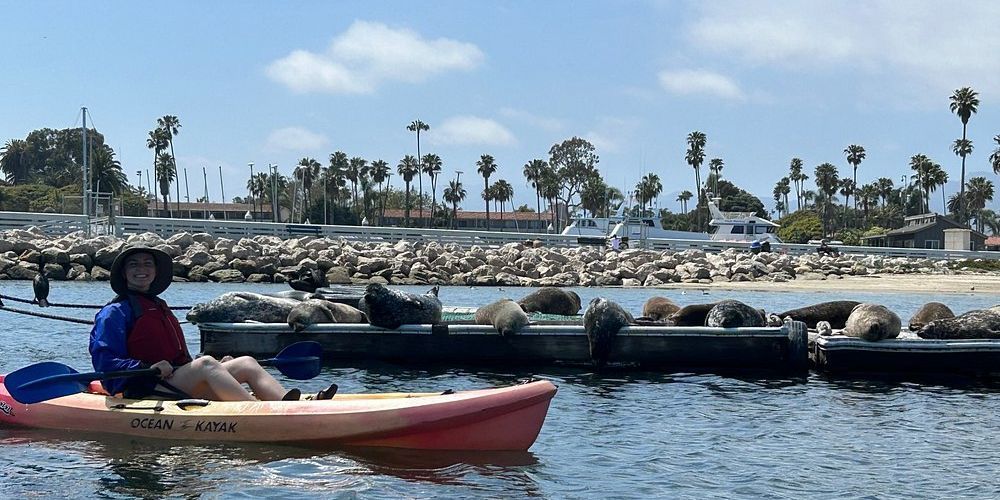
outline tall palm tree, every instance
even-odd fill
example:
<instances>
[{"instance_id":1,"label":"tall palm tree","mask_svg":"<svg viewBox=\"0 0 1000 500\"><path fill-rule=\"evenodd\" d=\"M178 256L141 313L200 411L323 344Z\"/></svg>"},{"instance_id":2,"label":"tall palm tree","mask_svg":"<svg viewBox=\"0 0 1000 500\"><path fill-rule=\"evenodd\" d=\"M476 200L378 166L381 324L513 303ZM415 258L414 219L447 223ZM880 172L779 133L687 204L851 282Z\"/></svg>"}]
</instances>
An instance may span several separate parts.
<instances>
[{"instance_id":1,"label":"tall palm tree","mask_svg":"<svg viewBox=\"0 0 1000 500\"><path fill-rule=\"evenodd\" d=\"M170 183L174 181L175 174L172 163L172 158L167 153L161 153L157 160L155 168L159 186L160 194L163 196L164 208L172 218L172 212L169 205Z\"/></svg>"},{"instance_id":2,"label":"tall palm tree","mask_svg":"<svg viewBox=\"0 0 1000 500\"><path fill-rule=\"evenodd\" d=\"M790 165L790 173L789 178L795 185L797 205L797 210L800 210L802 202L801 196L803 176L802 173L803 163L801 159L797 158L792 158Z\"/></svg>"},{"instance_id":3,"label":"tall palm tree","mask_svg":"<svg viewBox=\"0 0 1000 500\"><path fill-rule=\"evenodd\" d=\"M382 225L382 217L384 216L385 194L383 191L383 186L389 178L390 170L388 163L380 159L372 162L371 167L372 167L371 174L373 181L379 184L380 201L379 214L379 225Z\"/></svg>"},{"instance_id":4,"label":"tall palm tree","mask_svg":"<svg viewBox=\"0 0 1000 500\"><path fill-rule=\"evenodd\" d=\"M681 204L681 211L686 214L688 210L687 207L687 202L694 196L690 191L684 190L678 196L676 201L679 201Z\"/></svg>"},{"instance_id":5,"label":"tall palm tree","mask_svg":"<svg viewBox=\"0 0 1000 500\"><path fill-rule=\"evenodd\" d=\"M701 225L700 216L700 205L702 197L702 191L700 175L700 167L703 162L705 157L705 153L704 149L707 141L706 135L698 131L693 131L687 137L688 148L685 157L687 163L694 169L696 180L696 200L695 215L696 227L700 229Z\"/></svg>"},{"instance_id":6,"label":"tall palm tree","mask_svg":"<svg viewBox=\"0 0 1000 500\"><path fill-rule=\"evenodd\" d=\"M541 195L540 182L543 170L543 169L547 167L547 162L540 159L533 159L525 164L523 168L523 174L530 185L535 189L536 197L536 209L537 219L540 225L541 216L540 203Z\"/></svg>"},{"instance_id":7,"label":"tall palm tree","mask_svg":"<svg viewBox=\"0 0 1000 500\"><path fill-rule=\"evenodd\" d=\"M643 176L635 188L636 201L640 204L641 211L645 211L646 205L657 197L662 191L662 185L657 174L649 173Z\"/></svg>"},{"instance_id":8,"label":"tall palm tree","mask_svg":"<svg viewBox=\"0 0 1000 500\"><path fill-rule=\"evenodd\" d=\"M994 173L1000 174L1000 134L999 134L993 138L998 147L991 153L989 160L993 169Z\"/></svg>"},{"instance_id":9,"label":"tall palm tree","mask_svg":"<svg viewBox=\"0 0 1000 500\"><path fill-rule=\"evenodd\" d=\"M483 154L480 159L476 164L478 173L483 176L485 185L482 195L486 205L486 227L487 231L490 230L490 218L489 211L490 191L489 178L498 168L492 156L488 154Z\"/></svg>"},{"instance_id":10,"label":"tall palm tree","mask_svg":"<svg viewBox=\"0 0 1000 500\"><path fill-rule=\"evenodd\" d=\"M934 163L932 167L931 182L932 180L932 187L931 191L935 191L936 187L941 187L942 194L943 212L946 205L945 196L946 196L945 187L949 179L947 172L938 163ZM928 211L930 211L929 206L928 207Z\"/></svg>"},{"instance_id":11,"label":"tall palm tree","mask_svg":"<svg viewBox=\"0 0 1000 500\"><path fill-rule=\"evenodd\" d=\"M503 179L499 179L494 185L494 199L499 202L500 206L499 215L500 213L501 229L502 230L504 226L503 222L504 207L505 203L513 199L513 188L510 183Z\"/></svg>"},{"instance_id":12,"label":"tall palm tree","mask_svg":"<svg viewBox=\"0 0 1000 500\"><path fill-rule=\"evenodd\" d=\"M963 125L962 141L967 140L967 124L972 115L976 113L978 108L979 102L977 92L969 87L964 87L954 91L950 99L950 111L958 115ZM961 154L962 162L961 169L959 203L959 216L961 223L966 224L968 221L964 210L965 186L965 174L966 170L965 165L966 156ZM959 154L958 150L955 154Z\"/></svg>"},{"instance_id":13,"label":"tall palm tree","mask_svg":"<svg viewBox=\"0 0 1000 500\"><path fill-rule=\"evenodd\" d=\"M442 159L436 154L427 154L422 157L422 171L429 176L432 190L432 203L430 220L434 220L434 212L436 208L436 180L442 169Z\"/></svg>"},{"instance_id":14,"label":"tall palm tree","mask_svg":"<svg viewBox=\"0 0 1000 500\"><path fill-rule=\"evenodd\" d=\"M353 197L353 204L354 210L359 220L361 219L361 210L359 206L358 195L358 187L367 172L367 160L360 157L354 157L349 160L348 166L345 172L347 180L352 183Z\"/></svg>"},{"instance_id":15,"label":"tall palm tree","mask_svg":"<svg viewBox=\"0 0 1000 500\"><path fill-rule=\"evenodd\" d=\"M883 206L887 205L892 192L894 191L894 183L892 179L886 177L882 177L876 180L876 185L878 193L882 200L882 204Z\"/></svg>"},{"instance_id":16,"label":"tall palm tree","mask_svg":"<svg viewBox=\"0 0 1000 500\"><path fill-rule=\"evenodd\" d=\"M165 115L157 120L159 128L164 131L165 137L169 145L171 161L175 178L177 181L177 203L180 204L180 193L179 178L173 144L173 138L178 135L181 125L177 116L171 115Z\"/></svg>"},{"instance_id":17,"label":"tall palm tree","mask_svg":"<svg viewBox=\"0 0 1000 500\"><path fill-rule=\"evenodd\" d=\"M416 133L417 157L418 161L422 159L420 151L420 132L429 130L429 125L418 119L413 121L407 126L407 130ZM417 169L419 192L418 203L419 201L419 215L422 220L423 216L423 206L422 175L422 165L417 165Z\"/></svg>"},{"instance_id":18,"label":"tall palm tree","mask_svg":"<svg viewBox=\"0 0 1000 500\"><path fill-rule=\"evenodd\" d=\"M168 143L164 129L156 128L156 129L149 131L147 140L146 142L147 148L154 151L153 161L155 181L159 185L159 169L158 164L160 155L163 150L168 147ZM158 206L154 204L154 209L158 210ZM154 203L156 199L154 195Z\"/></svg>"},{"instance_id":19,"label":"tall palm tree","mask_svg":"<svg viewBox=\"0 0 1000 500\"><path fill-rule=\"evenodd\" d=\"M349 159L346 153L342 151L337 151L334 153L330 154L328 159L329 163L328 171L330 179L334 185L334 206L341 198L341 188L346 187L346 173L349 166ZM332 212L336 215L336 209ZM335 216L334 217L334 223L336 223Z\"/></svg>"},{"instance_id":20,"label":"tall palm tree","mask_svg":"<svg viewBox=\"0 0 1000 500\"><path fill-rule=\"evenodd\" d=\"M968 206L972 214L974 214L977 222L977 230L982 233L985 229L983 224L981 212L985 207L987 203L993 199L995 193L993 182L988 180L984 177L972 177L968 183Z\"/></svg>"},{"instance_id":21,"label":"tall palm tree","mask_svg":"<svg viewBox=\"0 0 1000 500\"><path fill-rule=\"evenodd\" d=\"M452 210L451 225L453 229L457 229L456 218L457 220L457 204L463 201L466 197L467 193L461 182L456 179L449 181L449 187L445 188L443 196L445 201L452 204Z\"/></svg>"},{"instance_id":22,"label":"tall palm tree","mask_svg":"<svg viewBox=\"0 0 1000 500\"><path fill-rule=\"evenodd\" d=\"M709 166L712 177L714 181L713 192L717 197L719 193L718 188L718 181L721 176L721 172L724 167L724 161L720 158L712 158L709 162Z\"/></svg>"},{"instance_id":23,"label":"tall palm tree","mask_svg":"<svg viewBox=\"0 0 1000 500\"><path fill-rule=\"evenodd\" d=\"M560 226L559 197L561 189L561 181L555 169L548 163L543 169L539 181L539 188L542 198L547 200L552 214L552 222L549 227L557 228Z\"/></svg>"},{"instance_id":24,"label":"tall palm tree","mask_svg":"<svg viewBox=\"0 0 1000 500\"><path fill-rule=\"evenodd\" d=\"M312 197L312 185L314 180L318 178L321 166L319 162L311 157L301 158L293 173L296 179L300 181L303 191L303 203L301 209L302 219L306 218L305 216L308 212Z\"/></svg>"},{"instance_id":25,"label":"tall palm tree","mask_svg":"<svg viewBox=\"0 0 1000 500\"><path fill-rule=\"evenodd\" d=\"M95 192L111 192L116 194L120 194L125 190L128 183L126 176L122 169L120 162L115 157L115 153L111 147L106 144L103 144L93 150L91 158L90 165L92 174L91 179L92 184L91 189Z\"/></svg>"},{"instance_id":26,"label":"tall palm tree","mask_svg":"<svg viewBox=\"0 0 1000 500\"><path fill-rule=\"evenodd\" d=\"M857 187L857 169L861 162L865 159L866 155L865 149L861 146L852 144L845 148L844 152L846 156L848 163L852 165L853 169L853 182L852 187ZM857 200L855 196L854 208L857 209ZM844 195L847 196L855 194L852 192ZM845 208L847 203L845 198Z\"/></svg>"},{"instance_id":27,"label":"tall palm tree","mask_svg":"<svg viewBox=\"0 0 1000 500\"><path fill-rule=\"evenodd\" d=\"M932 187L934 185L932 168L933 162L925 155L922 154L912 155L910 162L910 168L915 172L912 177L916 183L924 193L924 203L925 211L929 213L929 198Z\"/></svg>"},{"instance_id":28,"label":"tall palm tree","mask_svg":"<svg viewBox=\"0 0 1000 500\"><path fill-rule=\"evenodd\" d=\"M0 151L0 171L4 171L6 180L10 185L15 185L27 182L30 176L28 157L28 148L27 141L19 139L12 139L7 141L2 151Z\"/></svg>"},{"instance_id":29,"label":"tall palm tree","mask_svg":"<svg viewBox=\"0 0 1000 500\"><path fill-rule=\"evenodd\" d=\"M410 182L412 182L413 178L419 171L417 159L411 155L406 155L397 166L397 172L405 182L405 196L404 200L405 224L406 228L410 226Z\"/></svg>"},{"instance_id":30,"label":"tall palm tree","mask_svg":"<svg viewBox=\"0 0 1000 500\"><path fill-rule=\"evenodd\" d=\"M848 204L849 195L854 192L855 188L853 179L845 178L840 180L839 185L839 193L845 197L844 218L844 228L847 229L848 219Z\"/></svg>"},{"instance_id":31,"label":"tall palm tree","mask_svg":"<svg viewBox=\"0 0 1000 500\"><path fill-rule=\"evenodd\" d=\"M823 215L824 234L826 234L827 221L830 220L829 213L833 198L837 191L839 184L839 176L836 167L829 163L824 163L816 167L814 174L816 185L823 197L824 204Z\"/></svg>"}]
</instances>

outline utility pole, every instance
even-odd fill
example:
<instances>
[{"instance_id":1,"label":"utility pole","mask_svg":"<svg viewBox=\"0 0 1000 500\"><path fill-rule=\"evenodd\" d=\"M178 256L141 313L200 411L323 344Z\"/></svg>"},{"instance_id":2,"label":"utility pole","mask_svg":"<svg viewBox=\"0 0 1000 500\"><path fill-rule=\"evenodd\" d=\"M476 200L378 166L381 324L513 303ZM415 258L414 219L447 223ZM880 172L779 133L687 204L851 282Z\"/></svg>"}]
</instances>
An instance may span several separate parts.
<instances>
[{"instance_id":1,"label":"utility pole","mask_svg":"<svg viewBox=\"0 0 1000 500\"><path fill-rule=\"evenodd\" d=\"M272 217L274 222L279 222L279 207L277 190L277 186L278 164L273 165L269 164L269 169L273 169L271 176L272 176Z\"/></svg>"},{"instance_id":2,"label":"utility pole","mask_svg":"<svg viewBox=\"0 0 1000 500\"><path fill-rule=\"evenodd\" d=\"M148 194L152 196L154 201L154 216L158 215L158 202L157 198L156 193L152 191L150 182L152 178L149 174L148 168L146 172L147 188ZM154 171L155 174L155 168Z\"/></svg>"},{"instance_id":3,"label":"utility pole","mask_svg":"<svg viewBox=\"0 0 1000 500\"><path fill-rule=\"evenodd\" d=\"M210 216L211 212L209 205L210 203L209 194L207 184L207 176L206 167L203 166L203 180L204 194L204 198L206 205L206 210L203 211L203 215L206 219Z\"/></svg>"},{"instance_id":4,"label":"utility pole","mask_svg":"<svg viewBox=\"0 0 1000 500\"><path fill-rule=\"evenodd\" d=\"M456 172L456 188L460 188L460 177L463 172L464 171L458 170ZM457 217L457 213L453 213L452 224L452 229L457 229L457 222L454 217Z\"/></svg>"}]
</instances>

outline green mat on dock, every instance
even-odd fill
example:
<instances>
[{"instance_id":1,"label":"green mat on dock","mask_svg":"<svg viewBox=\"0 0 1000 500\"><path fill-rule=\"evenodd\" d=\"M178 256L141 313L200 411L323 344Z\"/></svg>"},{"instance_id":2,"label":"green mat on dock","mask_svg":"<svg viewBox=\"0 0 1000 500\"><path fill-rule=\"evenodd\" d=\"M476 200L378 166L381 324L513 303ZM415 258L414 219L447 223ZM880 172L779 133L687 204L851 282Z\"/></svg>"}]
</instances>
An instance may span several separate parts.
<instances>
[{"instance_id":1,"label":"green mat on dock","mask_svg":"<svg viewBox=\"0 0 1000 500\"><path fill-rule=\"evenodd\" d=\"M582 322L582 316L578 315L574 316L554 315L550 314L532 313L528 315L531 322L536 322L546 321L569 322ZM474 320L474 313L443 312L442 317L442 321L446 323L457 322L470 322Z\"/></svg>"}]
</instances>

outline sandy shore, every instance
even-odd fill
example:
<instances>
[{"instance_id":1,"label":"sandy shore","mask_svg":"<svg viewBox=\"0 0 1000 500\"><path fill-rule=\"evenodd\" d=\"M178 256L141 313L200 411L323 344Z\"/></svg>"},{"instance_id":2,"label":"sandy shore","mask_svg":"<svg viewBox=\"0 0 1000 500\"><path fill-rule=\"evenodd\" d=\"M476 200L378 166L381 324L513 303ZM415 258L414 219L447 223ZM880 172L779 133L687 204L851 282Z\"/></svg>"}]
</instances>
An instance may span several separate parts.
<instances>
[{"instance_id":1,"label":"sandy shore","mask_svg":"<svg viewBox=\"0 0 1000 500\"><path fill-rule=\"evenodd\" d=\"M661 288L709 289L722 290L757 290L762 291L779 290L790 291L851 290L877 292L910 292L955 294L968 293L1000 294L1000 274L985 274L953 275L929 275L923 274L901 275L897 274L858 276L846 276L840 279L831 277L825 280L798 279L783 283L761 282L718 282L709 284L683 283L667 285Z\"/></svg>"}]
</instances>

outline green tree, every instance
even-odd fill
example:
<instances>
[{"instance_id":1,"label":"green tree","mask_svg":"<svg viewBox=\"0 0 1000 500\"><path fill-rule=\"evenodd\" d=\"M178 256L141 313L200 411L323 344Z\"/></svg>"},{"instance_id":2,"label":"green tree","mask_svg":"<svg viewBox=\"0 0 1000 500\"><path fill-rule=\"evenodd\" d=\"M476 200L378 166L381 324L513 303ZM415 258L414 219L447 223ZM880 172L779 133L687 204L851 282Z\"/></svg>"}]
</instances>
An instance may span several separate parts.
<instances>
[{"instance_id":1,"label":"green tree","mask_svg":"<svg viewBox=\"0 0 1000 500\"><path fill-rule=\"evenodd\" d=\"M155 170L161 196L163 196L164 208L168 213L172 218L172 212L169 203L170 185L174 180L175 173L170 155L162 152L157 159Z\"/></svg>"},{"instance_id":2,"label":"green tree","mask_svg":"<svg viewBox=\"0 0 1000 500\"><path fill-rule=\"evenodd\" d=\"M536 207L537 219L540 223L541 217L540 201L541 195L540 182L543 170L548 166L544 160L538 159L533 159L525 164L523 168L523 174L528 182L535 191L536 195Z\"/></svg>"},{"instance_id":3,"label":"green tree","mask_svg":"<svg viewBox=\"0 0 1000 500\"><path fill-rule=\"evenodd\" d=\"M814 174L816 186L824 196L823 215L824 224L823 229L826 234L827 228L825 222L830 219L829 215L832 204L832 200L837 191L839 184L839 178L837 170L835 166L829 163L824 163L816 167Z\"/></svg>"},{"instance_id":4,"label":"green tree","mask_svg":"<svg viewBox=\"0 0 1000 500\"><path fill-rule=\"evenodd\" d=\"M499 209L501 224L501 229L504 227L503 222L504 205L512 199L514 194L512 185L504 179L499 179L494 185L494 199L500 204L500 211Z\"/></svg>"},{"instance_id":5,"label":"green tree","mask_svg":"<svg viewBox=\"0 0 1000 500\"><path fill-rule=\"evenodd\" d=\"M657 198L662 191L662 185L658 175L651 173L644 175L635 188L635 198L644 212L647 204Z\"/></svg>"},{"instance_id":6,"label":"green tree","mask_svg":"<svg viewBox=\"0 0 1000 500\"><path fill-rule=\"evenodd\" d=\"M490 230L490 221L489 202L491 199L491 195L489 182L489 178L498 168L492 156L488 154L483 154L477 164L477 171L484 179L484 191L482 192L482 196L486 205L486 227L487 231Z\"/></svg>"},{"instance_id":7,"label":"green tree","mask_svg":"<svg viewBox=\"0 0 1000 500\"><path fill-rule=\"evenodd\" d=\"M163 132L169 146L170 152L171 164L173 171L173 178L177 180L177 203L180 204L180 195L179 176L176 161L176 157L174 152L173 139L179 132L181 125L177 116L171 115L165 115L157 120L158 126Z\"/></svg>"},{"instance_id":8,"label":"green tree","mask_svg":"<svg viewBox=\"0 0 1000 500\"><path fill-rule=\"evenodd\" d=\"M432 192L432 202L431 206L432 220L433 218L433 214L436 209L436 183L438 175L441 173L442 167L442 159L436 154L427 154L422 157L422 167L423 173L427 174L430 180Z\"/></svg>"},{"instance_id":9,"label":"green tree","mask_svg":"<svg viewBox=\"0 0 1000 500\"><path fill-rule=\"evenodd\" d=\"M696 227L700 229L701 225L700 208L703 195L700 174L700 167L703 162L705 157L705 149L707 138L704 133L697 131L693 131L687 137L688 148L685 157L686 162L694 169L696 180L696 200L695 215Z\"/></svg>"},{"instance_id":10,"label":"green tree","mask_svg":"<svg viewBox=\"0 0 1000 500\"><path fill-rule=\"evenodd\" d=\"M595 173L599 158L595 152L595 148L590 142L578 137L573 137L551 147L549 151L549 165L553 168L559 183L560 189L556 200L563 201L567 210L572 206L574 197L578 194L589 177ZM555 227L557 232L562 228Z\"/></svg>"},{"instance_id":11,"label":"green tree","mask_svg":"<svg viewBox=\"0 0 1000 500\"><path fill-rule=\"evenodd\" d=\"M418 172L418 163L416 158L411 155L406 155L397 166L397 172L405 182L405 200L404 204L405 220L405 226L410 227L410 211L411 207L410 200L410 184L415 176Z\"/></svg>"},{"instance_id":12,"label":"green tree","mask_svg":"<svg viewBox=\"0 0 1000 500\"><path fill-rule=\"evenodd\" d=\"M380 159L372 162L372 177L373 181L379 184L380 199L379 218L379 225L382 225L382 219L384 218L385 200L386 195L383 189L383 185L386 184L390 177L391 172L388 163Z\"/></svg>"},{"instance_id":13,"label":"green tree","mask_svg":"<svg viewBox=\"0 0 1000 500\"><path fill-rule=\"evenodd\" d=\"M985 230L982 216L982 211L988 202L993 200L994 194L994 184L984 177L973 177L968 181L967 192L968 198L967 200L969 209L976 219L977 225L977 230L982 233Z\"/></svg>"},{"instance_id":14,"label":"green tree","mask_svg":"<svg viewBox=\"0 0 1000 500\"><path fill-rule=\"evenodd\" d=\"M989 158L994 173L1000 174L1000 133L993 138L997 146L992 153Z\"/></svg>"},{"instance_id":15,"label":"green tree","mask_svg":"<svg viewBox=\"0 0 1000 500\"><path fill-rule=\"evenodd\" d=\"M861 146L852 144L845 148L844 152L848 162L853 168L853 179L852 188L857 186L857 170L859 165L866 157L865 149ZM852 191L844 195L847 197L854 195L854 191ZM857 199L855 198L854 208L857 209ZM846 211L847 200L845 197L845 213Z\"/></svg>"},{"instance_id":16,"label":"green tree","mask_svg":"<svg viewBox=\"0 0 1000 500\"><path fill-rule=\"evenodd\" d=\"M714 158L709 161L710 176L712 181L711 185L713 185L713 193L718 193L718 180L721 176L721 173L724 167L724 161L720 158Z\"/></svg>"},{"instance_id":17,"label":"green tree","mask_svg":"<svg viewBox=\"0 0 1000 500\"><path fill-rule=\"evenodd\" d=\"M808 210L799 210L782 218L782 224L778 231L778 235L781 240L788 243L798 243L803 244L813 239L819 239L825 234L825 230L821 221L818 215Z\"/></svg>"},{"instance_id":18,"label":"green tree","mask_svg":"<svg viewBox=\"0 0 1000 500\"><path fill-rule=\"evenodd\" d=\"M421 160L422 158L420 151L420 132L429 130L429 125L419 120L416 120L411 122L407 127L407 131L415 132L416 136L417 154L416 159ZM423 220L423 204L422 177L423 165L416 165L417 171L419 191L419 217Z\"/></svg>"},{"instance_id":19,"label":"green tree","mask_svg":"<svg viewBox=\"0 0 1000 500\"><path fill-rule=\"evenodd\" d=\"M789 179L794 183L796 194L797 210L801 210L802 200L801 196L802 186L802 181L804 181L803 172L803 163L801 159L797 158L792 158L790 165L790 170Z\"/></svg>"},{"instance_id":20,"label":"green tree","mask_svg":"<svg viewBox=\"0 0 1000 500\"><path fill-rule=\"evenodd\" d=\"M466 197L467 193L461 182L456 179L449 181L449 186L445 190L443 196L445 201L452 204L451 219L451 225L453 229L457 229L457 205L463 201Z\"/></svg>"},{"instance_id":21,"label":"green tree","mask_svg":"<svg viewBox=\"0 0 1000 500\"><path fill-rule=\"evenodd\" d=\"M30 179L30 175L28 153L28 143L24 140L16 139L12 139L7 141L2 151L0 151L0 168L5 174L6 181L12 185L27 183Z\"/></svg>"},{"instance_id":22,"label":"green tree","mask_svg":"<svg viewBox=\"0 0 1000 500\"><path fill-rule=\"evenodd\" d=\"M676 200L681 203L681 210L684 214L688 212L687 206L687 202L694 196L690 191L684 190L678 196Z\"/></svg>"},{"instance_id":23,"label":"green tree","mask_svg":"<svg viewBox=\"0 0 1000 500\"><path fill-rule=\"evenodd\" d=\"M954 91L950 99L950 110L960 118L963 126L962 141L966 141L967 137L967 124L972 115L977 112L979 103L977 92L969 87L964 87ZM967 224L968 220L965 211L964 204L966 183L965 182L966 164L965 166L966 155L960 155L962 159L960 183L960 187L959 201L957 213L962 224ZM955 149L956 154L965 149L959 150Z\"/></svg>"},{"instance_id":24,"label":"green tree","mask_svg":"<svg viewBox=\"0 0 1000 500\"><path fill-rule=\"evenodd\" d=\"M122 170L120 162L116 159L114 150L105 144L93 150L89 164L91 171L91 177L93 184L90 188L95 192L109 192L119 195L125 192L127 184L127 178L125 174Z\"/></svg>"}]
</instances>

